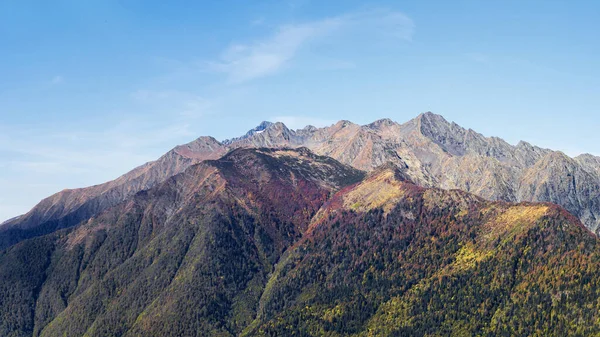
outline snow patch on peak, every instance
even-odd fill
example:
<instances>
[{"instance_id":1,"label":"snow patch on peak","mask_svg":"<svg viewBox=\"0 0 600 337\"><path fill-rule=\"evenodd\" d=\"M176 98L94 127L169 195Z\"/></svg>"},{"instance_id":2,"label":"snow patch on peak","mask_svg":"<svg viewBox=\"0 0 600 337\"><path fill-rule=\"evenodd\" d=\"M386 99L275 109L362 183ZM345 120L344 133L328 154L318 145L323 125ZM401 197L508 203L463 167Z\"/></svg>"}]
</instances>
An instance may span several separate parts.
<instances>
[{"instance_id":1,"label":"snow patch on peak","mask_svg":"<svg viewBox=\"0 0 600 337\"><path fill-rule=\"evenodd\" d=\"M226 145L229 145L237 141L241 140L246 139L256 134L259 134L263 132L274 124L274 123L267 121L263 121L257 126L250 130L244 135L240 137L237 137L225 140L222 143Z\"/></svg>"}]
</instances>

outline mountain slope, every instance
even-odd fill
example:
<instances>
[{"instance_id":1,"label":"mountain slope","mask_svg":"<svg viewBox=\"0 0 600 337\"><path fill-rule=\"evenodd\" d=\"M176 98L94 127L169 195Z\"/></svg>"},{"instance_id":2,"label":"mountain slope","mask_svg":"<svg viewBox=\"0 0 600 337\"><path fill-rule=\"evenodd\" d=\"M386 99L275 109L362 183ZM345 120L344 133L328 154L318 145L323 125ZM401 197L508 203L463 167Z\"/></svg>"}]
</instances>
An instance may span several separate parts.
<instances>
[{"instance_id":1,"label":"mountain slope","mask_svg":"<svg viewBox=\"0 0 600 337\"><path fill-rule=\"evenodd\" d=\"M277 267L261 300L257 318L245 332L247 336L305 335L310 336L442 336L455 335L476 336L514 335L541 336L591 335L599 333L597 306L600 254L598 240L567 212L552 204L513 204L488 202L463 192L419 188L395 173L384 171L336 194L306 235L289 251ZM382 203L356 206L353 201L372 194L373 190L389 191L395 189L395 196Z\"/></svg>"},{"instance_id":2,"label":"mountain slope","mask_svg":"<svg viewBox=\"0 0 600 337\"><path fill-rule=\"evenodd\" d=\"M256 304L269 272L281 253L301 236L311 218L332 191L362 178L362 173L328 158L316 156L305 149L276 151L264 150L236 150L220 159L195 165L152 189L139 193L132 198L75 227L24 241L11 247L0 255L0 336L55 336L190 335L200 331L206 336L235 334L253 318Z\"/></svg>"},{"instance_id":3,"label":"mountain slope","mask_svg":"<svg viewBox=\"0 0 600 337\"><path fill-rule=\"evenodd\" d=\"M592 231L597 232L600 226L600 158L586 154L572 159L563 154L522 142L513 146L496 137L487 137L449 122L439 115L424 113L402 125L385 118L361 127L346 120L324 128L309 127L292 131L281 123L264 122L241 137L219 142L209 137L202 137L191 143L177 147L156 161L142 166L113 181L104 184L76 190L66 190L44 200L25 215L8 221L0 227L0 249L26 239L76 225L81 221L125 200L136 193L154 186L204 159L217 159L232 149L258 147L306 147L318 154L328 156L361 170L370 171L383 164L390 162L405 169L411 180L422 186L466 190L487 199L515 202L526 201L552 202L562 206L575 215Z\"/></svg>"},{"instance_id":4,"label":"mountain slope","mask_svg":"<svg viewBox=\"0 0 600 337\"><path fill-rule=\"evenodd\" d=\"M597 299L600 295L600 246L597 238L574 217L554 204L492 202L462 191L419 187L412 182L407 169L389 163L366 174L327 157L315 155L307 149L276 149L236 149L220 159L204 161L78 225L18 243L0 253L0 336L277 336L292 335L313 336L482 335L587 335L599 333Z\"/></svg>"},{"instance_id":5,"label":"mountain slope","mask_svg":"<svg viewBox=\"0 0 600 337\"><path fill-rule=\"evenodd\" d=\"M440 187L446 189L461 189L491 200L549 202L559 204L580 218L585 225L593 231L598 231L600 223L600 174L600 159L587 154L572 160L562 153L544 149L522 142L514 146L497 137L486 137L472 130L465 129L454 123L449 123L441 116L430 113L425 113L401 125L386 118L361 127L348 121L341 121L332 126L319 129L313 128L294 131L286 128L283 124L269 126L263 133L250 136L244 140L243 146L256 146L266 144L270 146L305 146L319 154L329 156L359 169L369 171L389 161L407 169L407 173L415 183L426 187ZM574 188L564 187L566 181L570 181Z\"/></svg>"},{"instance_id":6,"label":"mountain slope","mask_svg":"<svg viewBox=\"0 0 600 337\"><path fill-rule=\"evenodd\" d=\"M85 188L62 191L43 200L30 211L22 216L10 220L0 225L0 249L9 246L22 240L52 232L59 229L72 226L111 207L125 200L140 191L150 188L172 176L184 171L185 169L206 159L217 159L227 152L226 148L212 137L201 137L188 144L179 146L170 151L157 160L143 165L122 176L115 180L106 183Z\"/></svg>"}]
</instances>

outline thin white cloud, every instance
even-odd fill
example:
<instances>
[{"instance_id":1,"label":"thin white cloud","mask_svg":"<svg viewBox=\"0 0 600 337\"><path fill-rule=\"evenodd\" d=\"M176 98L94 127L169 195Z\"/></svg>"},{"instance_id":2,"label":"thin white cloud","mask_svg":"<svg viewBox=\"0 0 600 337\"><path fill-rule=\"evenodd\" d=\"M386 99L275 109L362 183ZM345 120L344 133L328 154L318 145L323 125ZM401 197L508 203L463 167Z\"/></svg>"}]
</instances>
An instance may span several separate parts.
<instances>
[{"instance_id":1,"label":"thin white cloud","mask_svg":"<svg viewBox=\"0 0 600 337\"><path fill-rule=\"evenodd\" d=\"M139 117L126 119L114 126L107 129L96 131L84 131L72 130L47 134L42 138L38 137L39 130L28 129L16 130L5 130L10 136L9 142L0 138L0 152L12 153L11 157L16 159L7 163L2 169L26 171L48 174L67 173L78 174L101 173L113 172L118 175L128 170L147 161L155 159L171 147L175 143L180 143L196 137L195 133L190 130L190 125L185 123L179 123L168 125L162 125L150 122Z\"/></svg>"},{"instance_id":2,"label":"thin white cloud","mask_svg":"<svg viewBox=\"0 0 600 337\"><path fill-rule=\"evenodd\" d=\"M225 73L231 82L239 83L274 74L287 66L296 56L301 49L323 37L332 35L359 31L363 33L384 37L411 41L414 31L414 22L403 13L386 10L374 10L343 15L310 22L283 25L277 28L274 33L267 37L248 44L232 44L224 51L218 61L209 63L209 70Z\"/></svg>"},{"instance_id":3,"label":"thin white cloud","mask_svg":"<svg viewBox=\"0 0 600 337\"><path fill-rule=\"evenodd\" d=\"M335 123L336 121L328 119L324 119L315 117L305 116L276 116L269 119L275 122L281 122L285 124L288 128L293 129L301 129L309 125L317 127L322 127L331 125Z\"/></svg>"},{"instance_id":4,"label":"thin white cloud","mask_svg":"<svg viewBox=\"0 0 600 337\"><path fill-rule=\"evenodd\" d=\"M334 29L342 23L337 19L329 19L321 21L302 24L281 26L274 35L262 41L259 41L251 45L244 45L236 44L231 46L223 52L220 62L212 63L212 69L226 73L232 82L242 82L256 78L272 74L278 71L289 61L294 57L300 47L316 37L324 34Z\"/></svg>"},{"instance_id":5,"label":"thin white cloud","mask_svg":"<svg viewBox=\"0 0 600 337\"><path fill-rule=\"evenodd\" d=\"M197 136L186 123L178 123L163 125L138 117L126 119L114 126L96 131L85 131L76 127L65 127L64 131L48 132L48 129L37 129L30 127L0 126L0 132L7 137L0 137L0 153L4 158L0 167L0 197L11 196L10 203L2 202L0 209L0 221L24 213L43 198L65 188L82 187L104 182L115 178L143 163L156 159L178 143L184 143Z\"/></svg>"}]
</instances>

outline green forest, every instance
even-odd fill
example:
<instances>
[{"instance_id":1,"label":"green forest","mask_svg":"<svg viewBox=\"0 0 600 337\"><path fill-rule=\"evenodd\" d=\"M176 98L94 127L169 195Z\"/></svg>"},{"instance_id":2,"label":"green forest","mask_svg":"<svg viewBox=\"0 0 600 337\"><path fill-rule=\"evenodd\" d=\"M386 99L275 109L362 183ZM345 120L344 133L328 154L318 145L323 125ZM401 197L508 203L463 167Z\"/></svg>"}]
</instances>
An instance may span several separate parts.
<instances>
[{"instance_id":1,"label":"green forest","mask_svg":"<svg viewBox=\"0 0 600 337\"><path fill-rule=\"evenodd\" d=\"M390 165L366 175L330 159L304 151L246 150L236 150L219 160L202 163L150 190L76 226L21 242L0 252L0 335L9 337L50 336L581 336L600 335L600 249L597 238L570 214L553 204L489 202L463 192L421 188L413 184Z\"/></svg>"}]
</instances>

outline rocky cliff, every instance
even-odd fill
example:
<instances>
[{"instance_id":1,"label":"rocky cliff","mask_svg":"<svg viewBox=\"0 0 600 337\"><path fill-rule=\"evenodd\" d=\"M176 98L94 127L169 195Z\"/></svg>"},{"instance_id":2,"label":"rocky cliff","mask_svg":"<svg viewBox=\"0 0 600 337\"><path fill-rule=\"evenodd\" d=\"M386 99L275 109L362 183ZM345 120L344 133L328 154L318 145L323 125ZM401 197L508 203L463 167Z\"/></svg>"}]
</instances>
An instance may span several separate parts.
<instances>
[{"instance_id":1,"label":"rocky cliff","mask_svg":"<svg viewBox=\"0 0 600 337\"><path fill-rule=\"evenodd\" d=\"M0 248L9 246L23 239L40 235L77 224L82 220L122 201L140 191L150 188L195 164L207 159L217 159L234 148L265 147L305 147L320 155L328 156L357 169L368 171L389 162L407 170L406 174L416 183L422 186L465 190L487 199L515 202L534 201L552 202L562 206L575 215L592 231L598 232L600 224L600 158L588 155L571 158L562 153L537 147L525 142L512 145L497 137L486 137L474 131L447 121L441 116L431 113L424 113L402 125L386 118L363 126L347 121L341 121L329 127L317 128L310 126L297 130L290 130L282 123L263 122L243 136L221 142L209 137L201 137L191 143L177 147L156 161L144 165L111 182L86 188L62 191L42 201L28 213L5 223L0 228Z\"/></svg>"}]
</instances>

